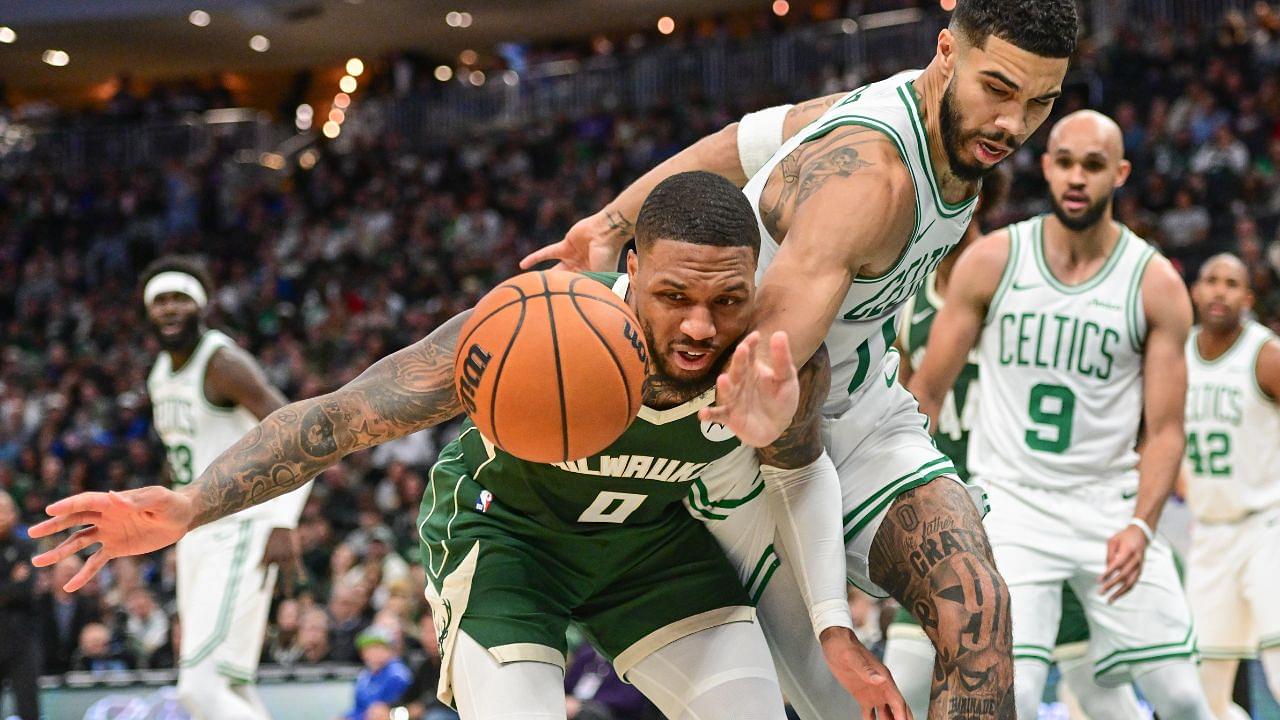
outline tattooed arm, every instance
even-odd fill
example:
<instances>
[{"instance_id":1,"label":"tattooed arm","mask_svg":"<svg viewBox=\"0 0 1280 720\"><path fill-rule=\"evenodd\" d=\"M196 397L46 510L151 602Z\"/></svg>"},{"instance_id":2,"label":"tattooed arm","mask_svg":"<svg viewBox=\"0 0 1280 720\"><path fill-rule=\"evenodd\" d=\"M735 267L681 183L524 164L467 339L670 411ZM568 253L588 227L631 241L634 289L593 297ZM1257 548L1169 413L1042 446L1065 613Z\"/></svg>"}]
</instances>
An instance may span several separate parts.
<instances>
[{"instance_id":1,"label":"tattooed arm","mask_svg":"<svg viewBox=\"0 0 1280 720\"><path fill-rule=\"evenodd\" d=\"M663 162L639 178L598 212L576 223L563 240L540 249L524 258L520 263L521 269L529 269L541 262L555 260L562 262L566 269L610 271L617 269L619 253L634 234L634 224L644 200L654 187L670 176L683 172L701 170L721 175L741 188L750 180L744 169L738 141L739 123L735 122L702 139ZM848 93L836 93L791 106L787 111L775 149L823 113Z\"/></svg>"},{"instance_id":2,"label":"tattooed arm","mask_svg":"<svg viewBox=\"0 0 1280 720\"><path fill-rule=\"evenodd\" d=\"M881 274L891 268L910 239L915 220L915 190L910 175L891 140L881 133L859 126L844 126L801 146L774 168L760 199L760 219L781 246L760 283L755 325L764 335L781 330L788 332L796 364L806 362L825 337L854 278L860 274Z\"/></svg>"},{"instance_id":3,"label":"tattooed arm","mask_svg":"<svg viewBox=\"0 0 1280 720\"><path fill-rule=\"evenodd\" d=\"M294 490L348 454L437 425L459 414L462 408L453 388L453 365L458 332L471 311L452 318L426 338L383 359L336 392L281 407L217 458L196 481L176 492L157 485L119 493L86 492L54 503L46 509L51 518L31 528L31 537L48 536L76 526L86 525L55 548L33 559L35 564L44 567L94 544L102 545L65 587L69 592L79 588L114 557L147 553L174 543L191 529Z\"/></svg>"}]
</instances>

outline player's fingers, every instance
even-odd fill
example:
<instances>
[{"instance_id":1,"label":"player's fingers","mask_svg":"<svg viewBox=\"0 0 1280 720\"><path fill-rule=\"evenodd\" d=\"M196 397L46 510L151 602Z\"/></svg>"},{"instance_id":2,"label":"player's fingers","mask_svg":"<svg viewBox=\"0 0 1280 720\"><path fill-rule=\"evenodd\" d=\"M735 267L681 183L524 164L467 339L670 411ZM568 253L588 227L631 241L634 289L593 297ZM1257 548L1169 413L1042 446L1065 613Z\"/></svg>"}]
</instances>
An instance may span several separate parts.
<instances>
[{"instance_id":1,"label":"player's fingers","mask_svg":"<svg viewBox=\"0 0 1280 720\"><path fill-rule=\"evenodd\" d=\"M717 406L708 406L699 411L699 420L705 422L713 422L725 424L731 415L728 408Z\"/></svg>"},{"instance_id":2,"label":"player's fingers","mask_svg":"<svg viewBox=\"0 0 1280 720\"><path fill-rule=\"evenodd\" d=\"M520 261L519 266L522 270L528 270L539 263L550 260L564 260L562 256L568 248L568 243L562 240L539 249L527 255Z\"/></svg>"},{"instance_id":3,"label":"player's fingers","mask_svg":"<svg viewBox=\"0 0 1280 720\"><path fill-rule=\"evenodd\" d=\"M63 499L46 506L46 513L51 516L57 516L81 512L104 512L112 506L109 494L101 492L85 492Z\"/></svg>"},{"instance_id":4,"label":"player's fingers","mask_svg":"<svg viewBox=\"0 0 1280 720\"><path fill-rule=\"evenodd\" d=\"M73 534L53 549L32 559L32 564L41 567L51 565L82 550L98 541L96 527L87 527Z\"/></svg>"},{"instance_id":5,"label":"player's fingers","mask_svg":"<svg viewBox=\"0 0 1280 720\"><path fill-rule=\"evenodd\" d=\"M109 559L106 554L105 549L100 549L92 555L84 565L63 588L67 592L74 592L80 589L91 579L105 566Z\"/></svg>"},{"instance_id":6,"label":"player's fingers","mask_svg":"<svg viewBox=\"0 0 1280 720\"><path fill-rule=\"evenodd\" d=\"M785 331L776 331L771 335L769 343L770 357L770 365L778 376L784 378L795 371L788 336Z\"/></svg>"},{"instance_id":7,"label":"player's fingers","mask_svg":"<svg viewBox=\"0 0 1280 720\"><path fill-rule=\"evenodd\" d=\"M29 530L30 537L37 538L52 535L75 526L95 524L102 515L97 512L77 512L48 519L32 526Z\"/></svg>"}]
</instances>

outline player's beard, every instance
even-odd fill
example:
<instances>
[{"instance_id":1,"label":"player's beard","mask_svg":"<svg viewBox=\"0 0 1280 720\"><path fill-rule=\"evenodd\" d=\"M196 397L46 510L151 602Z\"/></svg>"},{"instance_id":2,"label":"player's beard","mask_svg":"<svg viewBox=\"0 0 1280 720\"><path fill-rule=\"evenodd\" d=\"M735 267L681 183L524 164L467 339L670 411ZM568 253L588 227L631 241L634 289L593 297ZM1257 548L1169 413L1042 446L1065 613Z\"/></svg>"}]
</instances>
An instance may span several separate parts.
<instances>
[{"instance_id":1,"label":"player's beard","mask_svg":"<svg viewBox=\"0 0 1280 720\"><path fill-rule=\"evenodd\" d=\"M169 352L179 352L193 350L199 341L201 334L201 318L197 315L193 315L183 322L182 331L169 337L160 332L158 328L152 327L162 348Z\"/></svg>"},{"instance_id":2,"label":"player's beard","mask_svg":"<svg viewBox=\"0 0 1280 720\"><path fill-rule=\"evenodd\" d=\"M963 126L963 117L954 99L954 79L948 83L941 100L939 119L944 148L951 171L956 177L966 181L979 181L1000 163L989 167L981 163L967 161L960 154L969 141L980 138L1009 147L1011 152L1004 158L1010 157L1020 146L1012 137L1005 133L992 134L976 131L965 133Z\"/></svg>"},{"instance_id":3,"label":"player's beard","mask_svg":"<svg viewBox=\"0 0 1280 720\"><path fill-rule=\"evenodd\" d=\"M691 379L684 378L672 372L668 364L668 353L674 343L669 343L665 348L658 345L650 323L641 320L649 350L652 366L650 374L646 381L646 403L653 402L668 406L674 406L693 399L714 386L718 377L732 354L726 350L722 350L720 354L710 365L704 375Z\"/></svg>"},{"instance_id":4,"label":"player's beard","mask_svg":"<svg viewBox=\"0 0 1280 720\"><path fill-rule=\"evenodd\" d=\"M1107 196L1089 205L1085 212L1076 217L1069 216L1061 206L1058 198L1051 194L1050 198L1052 210L1057 219L1068 229L1075 232L1082 232L1092 227L1098 223L1110 205L1111 197Z\"/></svg>"}]
</instances>

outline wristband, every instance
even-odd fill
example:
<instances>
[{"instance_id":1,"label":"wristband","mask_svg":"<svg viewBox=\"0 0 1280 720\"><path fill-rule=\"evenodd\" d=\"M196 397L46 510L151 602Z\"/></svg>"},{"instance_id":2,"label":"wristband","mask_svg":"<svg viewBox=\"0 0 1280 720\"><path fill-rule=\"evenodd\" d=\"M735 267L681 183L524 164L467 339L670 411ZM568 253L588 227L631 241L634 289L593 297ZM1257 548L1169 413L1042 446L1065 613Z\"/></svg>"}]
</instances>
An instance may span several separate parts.
<instances>
[{"instance_id":1,"label":"wristband","mask_svg":"<svg viewBox=\"0 0 1280 720\"><path fill-rule=\"evenodd\" d=\"M781 105L747 114L738 122L737 139L740 162L745 176L749 179L753 176L768 162L783 143L784 123L791 105Z\"/></svg>"},{"instance_id":2,"label":"wristband","mask_svg":"<svg viewBox=\"0 0 1280 720\"><path fill-rule=\"evenodd\" d=\"M1145 537L1148 543L1151 543L1154 539L1154 533L1151 527L1142 519L1134 516L1129 522L1128 525L1138 527Z\"/></svg>"}]
</instances>

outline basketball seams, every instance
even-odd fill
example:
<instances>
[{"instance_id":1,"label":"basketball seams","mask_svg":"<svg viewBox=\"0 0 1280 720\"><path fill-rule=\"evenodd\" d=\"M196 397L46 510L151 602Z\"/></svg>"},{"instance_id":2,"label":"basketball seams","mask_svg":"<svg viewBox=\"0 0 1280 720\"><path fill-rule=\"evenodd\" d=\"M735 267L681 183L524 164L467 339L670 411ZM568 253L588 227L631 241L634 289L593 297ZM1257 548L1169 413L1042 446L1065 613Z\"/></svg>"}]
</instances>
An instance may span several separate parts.
<instances>
[{"instance_id":1,"label":"basketball seams","mask_svg":"<svg viewBox=\"0 0 1280 720\"><path fill-rule=\"evenodd\" d=\"M594 282L584 278L580 278L571 282L569 286L569 295L571 304L586 326L600 341L601 345L607 350L617 369L627 396L627 409L629 416L634 417L639 408L632 409L631 390L626 371L620 359L610 343L606 339L601 331L595 327L588 316L583 311L578 303L579 297L588 298L600 301L600 299L587 295L577 295L574 291L574 286L582 280ZM617 308L610 303L606 303L613 307ZM643 402L642 397L639 402Z\"/></svg>"},{"instance_id":2,"label":"basketball seams","mask_svg":"<svg viewBox=\"0 0 1280 720\"><path fill-rule=\"evenodd\" d=\"M496 418L497 408L497 396L503 370L521 330L526 313L526 299L521 291L519 315L506 347L503 351L502 355L494 374L489 407L489 428L493 435L492 441L496 445L501 446Z\"/></svg>"},{"instance_id":3,"label":"basketball seams","mask_svg":"<svg viewBox=\"0 0 1280 720\"><path fill-rule=\"evenodd\" d=\"M469 319L467 324L470 325L470 329L462 336L457 344L458 353L461 353L461 349L465 348L472 335L488 320L502 311L516 304L522 304L526 301L526 297L521 289L514 286L509 287L521 295L520 297L506 302L490 311L485 315L479 318L473 317Z\"/></svg>"},{"instance_id":4,"label":"basketball seams","mask_svg":"<svg viewBox=\"0 0 1280 720\"><path fill-rule=\"evenodd\" d=\"M561 422L563 457L565 461L570 459L567 409L566 405L564 379L555 320L555 313L550 290L545 273L538 273L543 286L548 315L550 338L551 336L553 356L555 363ZM573 294L569 293L571 299Z\"/></svg>"}]
</instances>

